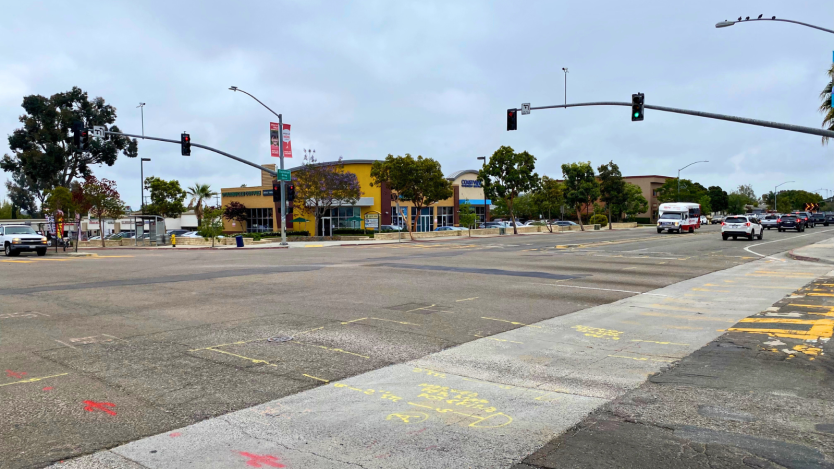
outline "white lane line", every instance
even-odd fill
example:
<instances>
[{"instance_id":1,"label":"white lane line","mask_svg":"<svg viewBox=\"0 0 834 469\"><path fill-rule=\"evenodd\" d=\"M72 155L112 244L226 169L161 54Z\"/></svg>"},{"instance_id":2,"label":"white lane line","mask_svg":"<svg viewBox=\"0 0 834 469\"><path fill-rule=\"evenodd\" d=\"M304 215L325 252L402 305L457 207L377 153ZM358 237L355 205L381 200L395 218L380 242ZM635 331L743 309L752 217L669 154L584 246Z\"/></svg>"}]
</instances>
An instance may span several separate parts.
<instances>
[{"instance_id":1,"label":"white lane line","mask_svg":"<svg viewBox=\"0 0 834 469\"><path fill-rule=\"evenodd\" d=\"M570 285L558 284L538 283L528 282L535 285L545 285L558 287L571 288L582 289L595 290L616 292L629 293L637 295L644 295L664 297L668 297L668 295L659 294L625 290L616 289L612 289L593 287L587 287Z\"/></svg>"},{"instance_id":2,"label":"white lane line","mask_svg":"<svg viewBox=\"0 0 834 469\"><path fill-rule=\"evenodd\" d=\"M755 244L744 248L745 251L763 258L768 258L778 260L784 262L786 260L774 257L761 254L751 250L751 248L762 245L777 242L794 239L797 237L802 237L822 233L832 231L834 231L834 229L829 229L818 232L805 234L806 235L799 235L781 239L760 243Z\"/></svg>"},{"instance_id":3,"label":"white lane line","mask_svg":"<svg viewBox=\"0 0 834 469\"><path fill-rule=\"evenodd\" d=\"M56 339L55 341L65 346L73 349L77 350L79 349L75 347L62 341Z\"/></svg>"}]
</instances>

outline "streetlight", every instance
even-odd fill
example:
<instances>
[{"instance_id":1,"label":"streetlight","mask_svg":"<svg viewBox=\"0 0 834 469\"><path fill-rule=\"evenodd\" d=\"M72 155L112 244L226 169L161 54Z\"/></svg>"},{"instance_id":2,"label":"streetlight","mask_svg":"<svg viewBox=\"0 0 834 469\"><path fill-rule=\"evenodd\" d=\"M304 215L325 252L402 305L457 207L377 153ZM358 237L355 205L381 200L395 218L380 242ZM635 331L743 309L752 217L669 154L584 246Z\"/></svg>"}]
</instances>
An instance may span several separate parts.
<instances>
[{"instance_id":1,"label":"streetlight","mask_svg":"<svg viewBox=\"0 0 834 469\"><path fill-rule=\"evenodd\" d=\"M758 18L750 19L750 17L746 17L743 21L741 16L736 21L727 20L720 22L715 25L716 28L722 28L731 26L737 23L742 23L752 21L776 21L787 22L797 24L831 33L834 33L834 30L832 30L809 24L797 21L790 20L784 19L778 19L774 16L770 18L763 18L760 14Z\"/></svg>"},{"instance_id":2,"label":"streetlight","mask_svg":"<svg viewBox=\"0 0 834 469\"><path fill-rule=\"evenodd\" d=\"M144 209L144 187L143 166L144 162L149 162L152 160L149 158L141 158L140 161L140 176L142 185L141 200L141 205L140 203L142 213L143 215L145 214Z\"/></svg>"},{"instance_id":3,"label":"streetlight","mask_svg":"<svg viewBox=\"0 0 834 469\"><path fill-rule=\"evenodd\" d=\"M486 199L486 195L484 190L483 192L483 188L482 186L482 191L484 195L483 203L484 207L484 223L486 223L486 204L487 206ZM486 156L482 156L481 157L477 157L478 160L482 160L483 162L482 167L485 167Z\"/></svg>"},{"instance_id":4,"label":"streetlight","mask_svg":"<svg viewBox=\"0 0 834 469\"><path fill-rule=\"evenodd\" d=\"M775 186L774 193L774 209L778 214L777 197L778 192L777 190L780 186L788 183L792 183L796 181L787 181L782 183Z\"/></svg>"},{"instance_id":5,"label":"streetlight","mask_svg":"<svg viewBox=\"0 0 834 469\"><path fill-rule=\"evenodd\" d=\"M704 163L708 162L707 160L703 160L701 161L697 161L689 164L678 170L677 185L677 196L679 199L680 178L680 172L688 167L698 163Z\"/></svg>"},{"instance_id":6,"label":"streetlight","mask_svg":"<svg viewBox=\"0 0 834 469\"><path fill-rule=\"evenodd\" d=\"M235 86L230 86L229 90L242 92L252 98L276 116L278 116L281 139L279 147L280 161L280 169L284 170L283 130L282 114L278 114L258 99L249 93ZM287 246L286 235L286 189L285 182L282 178L280 182L281 192L281 245Z\"/></svg>"},{"instance_id":7,"label":"streetlight","mask_svg":"<svg viewBox=\"0 0 834 469\"><path fill-rule=\"evenodd\" d=\"M563 67L562 69L564 73L564 84L565 90L564 94L565 102L565 109L567 109L566 104L567 104L566 99L566 79L567 75L569 72L567 67Z\"/></svg>"}]
</instances>

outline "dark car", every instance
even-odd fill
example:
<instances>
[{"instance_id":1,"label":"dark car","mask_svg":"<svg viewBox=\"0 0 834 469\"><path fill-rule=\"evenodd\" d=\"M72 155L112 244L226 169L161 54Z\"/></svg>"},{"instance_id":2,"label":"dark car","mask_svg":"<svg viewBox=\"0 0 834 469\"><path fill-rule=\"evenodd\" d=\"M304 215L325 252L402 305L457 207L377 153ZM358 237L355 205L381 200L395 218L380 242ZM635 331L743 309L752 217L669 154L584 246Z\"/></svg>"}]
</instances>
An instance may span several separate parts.
<instances>
[{"instance_id":1,"label":"dark car","mask_svg":"<svg viewBox=\"0 0 834 469\"><path fill-rule=\"evenodd\" d=\"M793 229L797 230L799 232L805 231L805 221L800 217L794 214L785 214L780 217L778 221L778 231L780 232Z\"/></svg>"},{"instance_id":2,"label":"dark car","mask_svg":"<svg viewBox=\"0 0 834 469\"><path fill-rule=\"evenodd\" d=\"M821 224L827 227L829 223L826 220L826 215L823 213L815 213L811 215L811 219L815 225L817 224Z\"/></svg>"},{"instance_id":3,"label":"dark car","mask_svg":"<svg viewBox=\"0 0 834 469\"><path fill-rule=\"evenodd\" d=\"M834 223L834 212L829 212L825 214L825 226L829 226L829 224Z\"/></svg>"},{"instance_id":4,"label":"dark car","mask_svg":"<svg viewBox=\"0 0 834 469\"><path fill-rule=\"evenodd\" d=\"M794 215L803 220L804 223L806 228L813 228L815 227L815 223L813 221L809 212L805 212L797 211L798 212L793 212Z\"/></svg>"}]
</instances>

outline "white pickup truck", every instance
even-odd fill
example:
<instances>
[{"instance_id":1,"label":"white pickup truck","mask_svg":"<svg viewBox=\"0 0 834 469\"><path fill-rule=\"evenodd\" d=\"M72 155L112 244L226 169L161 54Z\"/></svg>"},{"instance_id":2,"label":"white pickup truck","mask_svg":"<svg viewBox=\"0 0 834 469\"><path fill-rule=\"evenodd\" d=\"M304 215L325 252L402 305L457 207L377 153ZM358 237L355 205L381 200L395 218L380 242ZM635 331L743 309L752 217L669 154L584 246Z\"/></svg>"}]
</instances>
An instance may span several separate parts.
<instances>
[{"instance_id":1,"label":"white pickup truck","mask_svg":"<svg viewBox=\"0 0 834 469\"><path fill-rule=\"evenodd\" d=\"M5 256L17 256L23 251L36 251L38 256L45 256L47 249L47 238L37 233L32 227L23 225L0 225L0 243L3 247Z\"/></svg>"}]
</instances>

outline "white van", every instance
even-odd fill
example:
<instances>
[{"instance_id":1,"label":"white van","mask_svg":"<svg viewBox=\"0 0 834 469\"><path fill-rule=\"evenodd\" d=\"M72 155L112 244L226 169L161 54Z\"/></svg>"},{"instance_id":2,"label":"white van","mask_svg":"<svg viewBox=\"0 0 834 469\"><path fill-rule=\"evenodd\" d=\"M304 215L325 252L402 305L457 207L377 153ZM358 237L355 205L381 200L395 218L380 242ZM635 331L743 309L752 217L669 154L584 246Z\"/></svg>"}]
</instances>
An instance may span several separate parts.
<instances>
[{"instance_id":1,"label":"white van","mask_svg":"<svg viewBox=\"0 0 834 469\"><path fill-rule=\"evenodd\" d=\"M660 205L659 210L659 216L657 224L657 232L661 234L664 230L680 233L686 231L692 232L701 226L700 214L700 205L695 203L678 202L674 203L665 203Z\"/></svg>"}]
</instances>

